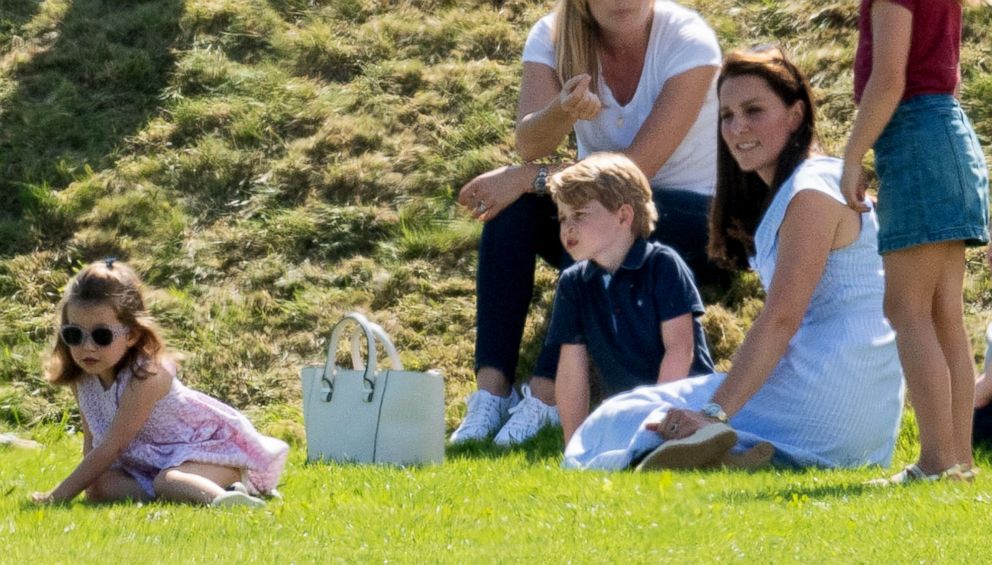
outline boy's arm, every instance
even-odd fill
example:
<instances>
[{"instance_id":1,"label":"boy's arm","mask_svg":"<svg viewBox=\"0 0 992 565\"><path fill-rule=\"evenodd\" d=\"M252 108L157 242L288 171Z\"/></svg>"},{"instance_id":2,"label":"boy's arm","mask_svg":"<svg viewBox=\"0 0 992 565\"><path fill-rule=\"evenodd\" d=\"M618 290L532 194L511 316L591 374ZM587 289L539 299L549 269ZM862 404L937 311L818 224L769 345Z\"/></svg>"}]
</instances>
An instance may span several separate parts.
<instances>
[{"instance_id":1,"label":"boy's arm","mask_svg":"<svg viewBox=\"0 0 992 565\"><path fill-rule=\"evenodd\" d=\"M664 352L659 368L658 379L659 384L674 381L686 377L691 367L695 351L693 317L692 313L687 313L672 319L661 322L661 339Z\"/></svg>"},{"instance_id":2,"label":"boy's arm","mask_svg":"<svg viewBox=\"0 0 992 565\"><path fill-rule=\"evenodd\" d=\"M585 344L562 344L555 382L555 394L566 446L574 433L588 415L590 402L589 381L589 359Z\"/></svg>"}]
</instances>

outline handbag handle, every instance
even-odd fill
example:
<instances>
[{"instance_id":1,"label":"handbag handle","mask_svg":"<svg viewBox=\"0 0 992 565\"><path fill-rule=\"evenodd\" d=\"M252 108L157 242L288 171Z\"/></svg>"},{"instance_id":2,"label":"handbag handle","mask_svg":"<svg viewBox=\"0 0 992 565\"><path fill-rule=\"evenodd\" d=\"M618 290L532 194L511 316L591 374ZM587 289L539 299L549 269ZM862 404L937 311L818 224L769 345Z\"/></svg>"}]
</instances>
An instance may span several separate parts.
<instances>
[{"instance_id":1,"label":"handbag handle","mask_svg":"<svg viewBox=\"0 0 992 565\"><path fill-rule=\"evenodd\" d=\"M404 369L402 362L394 345L382 327L378 324L370 321L366 319L367 324L377 342L382 345L384 350L389 357L392 370L401 371ZM364 369L365 363L362 357L360 349L361 343L361 336L356 333L351 333L351 350L353 367L358 370Z\"/></svg>"},{"instance_id":2,"label":"handbag handle","mask_svg":"<svg viewBox=\"0 0 992 565\"><path fill-rule=\"evenodd\" d=\"M328 386L328 392L324 402L329 402L333 396L335 379L337 374L336 353L343 332L350 325L354 324L362 332L353 332L350 337L353 368L357 370L364 370L363 379L365 386L363 390L365 402L371 402L374 394L378 356L376 344L378 339L389 357L394 369L402 370L402 364L394 345L380 326L371 322L362 314L355 312L350 312L337 322L332 330L328 346L327 359L322 378L322 382ZM367 363L363 362L361 358L360 348L362 334L367 345Z\"/></svg>"}]
</instances>

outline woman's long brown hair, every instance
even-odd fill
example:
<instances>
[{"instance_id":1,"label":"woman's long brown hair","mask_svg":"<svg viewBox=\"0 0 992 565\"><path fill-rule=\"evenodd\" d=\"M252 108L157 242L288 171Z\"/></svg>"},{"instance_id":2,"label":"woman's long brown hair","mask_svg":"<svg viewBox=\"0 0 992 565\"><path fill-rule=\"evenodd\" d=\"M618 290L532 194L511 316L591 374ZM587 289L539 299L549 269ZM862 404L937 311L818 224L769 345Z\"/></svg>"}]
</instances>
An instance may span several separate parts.
<instances>
[{"instance_id":1,"label":"woman's long brown hair","mask_svg":"<svg viewBox=\"0 0 992 565\"><path fill-rule=\"evenodd\" d=\"M717 187L710 214L708 253L712 261L730 270L738 270L748 267L748 257L754 254L754 234L763 215L778 189L791 175L799 164L808 157L812 150L818 149L815 126L815 109L811 95L811 88L805 77L778 47L771 46L752 50L733 51L726 56L718 81L718 93L727 78L743 76L755 76L764 80L775 94L788 106L802 101L804 114L801 124L791 135L779 156L773 180L769 187L755 172L745 172L738 166L718 129Z\"/></svg>"}]
</instances>

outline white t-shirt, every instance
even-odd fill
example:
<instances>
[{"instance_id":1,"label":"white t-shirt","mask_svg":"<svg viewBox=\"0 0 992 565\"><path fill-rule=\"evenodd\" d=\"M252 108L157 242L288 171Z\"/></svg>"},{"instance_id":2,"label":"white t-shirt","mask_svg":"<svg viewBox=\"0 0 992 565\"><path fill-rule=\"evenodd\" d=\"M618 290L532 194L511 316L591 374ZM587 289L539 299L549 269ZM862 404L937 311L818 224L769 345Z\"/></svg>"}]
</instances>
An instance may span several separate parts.
<instances>
[{"instance_id":1,"label":"white t-shirt","mask_svg":"<svg viewBox=\"0 0 992 565\"><path fill-rule=\"evenodd\" d=\"M653 23L642 74L633 98L626 105L621 107L600 74L597 90L604 107L595 119L577 121L574 126L577 138L579 158L601 151L621 151L628 148L652 109L659 94L669 78L700 66L721 66L722 56L715 33L697 13L667 0L656 0L654 7ZM708 195L714 195L716 172L718 105L715 80L708 91L698 117L679 146L651 180L653 189L685 190ZM552 38L555 16L553 12L539 20L530 31L523 53L523 61L543 64L555 69L554 45Z\"/></svg>"}]
</instances>

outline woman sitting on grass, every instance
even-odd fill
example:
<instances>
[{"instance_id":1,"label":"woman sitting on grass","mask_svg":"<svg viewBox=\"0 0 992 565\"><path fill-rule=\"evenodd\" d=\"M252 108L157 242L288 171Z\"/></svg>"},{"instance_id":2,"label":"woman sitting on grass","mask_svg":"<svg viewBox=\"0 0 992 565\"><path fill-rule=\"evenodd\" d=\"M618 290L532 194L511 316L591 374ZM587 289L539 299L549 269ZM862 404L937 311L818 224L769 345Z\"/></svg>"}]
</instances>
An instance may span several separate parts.
<instances>
[{"instance_id":1,"label":"woman sitting on grass","mask_svg":"<svg viewBox=\"0 0 992 565\"><path fill-rule=\"evenodd\" d=\"M742 269L749 264L758 272L767 293L765 307L752 326L728 374L713 374L639 389L610 398L586 420L566 447L565 466L584 468L621 469L640 463L640 468L694 468L718 465L734 453L760 446L774 446L774 463L789 466L854 466L889 463L898 431L903 401L902 375L892 330L882 312L884 282L881 259L877 253L877 222L873 209L861 214L847 207L839 188L842 161L818 154L810 87L800 71L776 48L728 54L719 79L720 127L718 184L711 221L710 255L730 267Z\"/></svg>"},{"instance_id":2,"label":"woman sitting on grass","mask_svg":"<svg viewBox=\"0 0 992 565\"><path fill-rule=\"evenodd\" d=\"M475 371L479 390L469 398L466 417L451 437L453 444L492 437L503 446L525 442L544 426L558 422L553 389L560 347L544 346L520 401L512 388L527 314L533 297L535 264L539 255L555 268L567 268L572 262L559 241L556 209L547 194L547 178L568 163L540 165L531 161L549 158L574 130L580 159L599 151L621 152L637 164L650 182L659 217L651 238L672 247L686 262L701 285L721 278L706 258L707 214L714 192L716 99L714 81L722 58L715 33L697 13L669 1L558 0L554 13L542 18L532 29L525 44L516 129L516 147L526 164L504 167L479 175L462 188L458 201L485 223L479 250Z\"/></svg>"}]
</instances>

